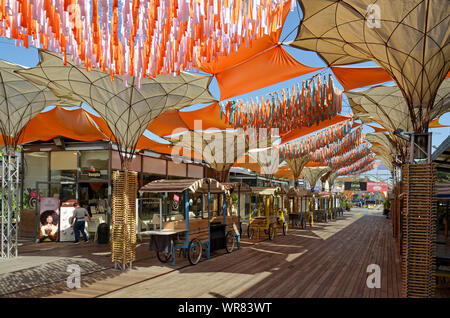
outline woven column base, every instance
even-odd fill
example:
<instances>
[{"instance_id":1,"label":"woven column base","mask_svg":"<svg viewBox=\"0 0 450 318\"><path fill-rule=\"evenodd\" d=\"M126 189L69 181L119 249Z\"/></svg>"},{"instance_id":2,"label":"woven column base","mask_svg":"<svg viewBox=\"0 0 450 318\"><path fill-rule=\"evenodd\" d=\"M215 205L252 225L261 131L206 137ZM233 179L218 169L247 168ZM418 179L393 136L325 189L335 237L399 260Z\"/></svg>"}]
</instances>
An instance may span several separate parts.
<instances>
[{"instance_id":1,"label":"woven column base","mask_svg":"<svg viewBox=\"0 0 450 318\"><path fill-rule=\"evenodd\" d=\"M436 201L434 188L435 180L435 168L433 164L403 165L402 170L404 190L405 195L402 228L403 236L402 245L402 291L404 297L433 297L435 290L435 278L436 226Z\"/></svg>"},{"instance_id":2,"label":"woven column base","mask_svg":"<svg viewBox=\"0 0 450 318\"><path fill-rule=\"evenodd\" d=\"M136 258L136 200L138 188L138 173L133 171L113 171L113 186L112 209L112 227L111 236L112 260L116 265L122 269L129 267Z\"/></svg>"}]
</instances>

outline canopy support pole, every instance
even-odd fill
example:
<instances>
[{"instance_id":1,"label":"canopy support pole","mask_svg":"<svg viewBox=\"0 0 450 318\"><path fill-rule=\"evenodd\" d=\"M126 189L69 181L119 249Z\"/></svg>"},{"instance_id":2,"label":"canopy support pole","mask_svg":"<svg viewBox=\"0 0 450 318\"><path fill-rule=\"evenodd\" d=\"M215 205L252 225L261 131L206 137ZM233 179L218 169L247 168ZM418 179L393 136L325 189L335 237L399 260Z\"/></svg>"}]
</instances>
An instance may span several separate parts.
<instances>
[{"instance_id":1,"label":"canopy support pole","mask_svg":"<svg viewBox=\"0 0 450 318\"><path fill-rule=\"evenodd\" d=\"M7 148L1 159L2 163L2 185L1 208L1 258L8 259L18 257L18 226L20 219L20 198L19 194L20 184L20 154L17 154L15 150L8 147Z\"/></svg>"}]
</instances>

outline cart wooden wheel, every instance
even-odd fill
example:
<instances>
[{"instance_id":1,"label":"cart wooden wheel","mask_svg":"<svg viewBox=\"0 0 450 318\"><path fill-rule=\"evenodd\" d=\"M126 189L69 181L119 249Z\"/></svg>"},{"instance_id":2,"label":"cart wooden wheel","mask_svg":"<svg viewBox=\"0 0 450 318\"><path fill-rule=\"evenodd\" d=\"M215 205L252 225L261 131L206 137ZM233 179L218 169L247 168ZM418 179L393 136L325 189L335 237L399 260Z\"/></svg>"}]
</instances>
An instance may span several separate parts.
<instances>
[{"instance_id":1,"label":"cart wooden wheel","mask_svg":"<svg viewBox=\"0 0 450 318\"><path fill-rule=\"evenodd\" d=\"M284 222L286 223L283 223L283 227L282 228L284 237L285 235L286 237L288 230L288 223Z\"/></svg>"},{"instance_id":2,"label":"cart wooden wheel","mask_svg":"<svg viewBox=\"0 0 450 318\"><path fill-rule=\"evenodd\" d=\"M256 229L248 227L247 234L249 239L254 239L256 236Z\"/></svg>"},{"instance_id":3,"label":"cart wooden wheel","mask_svg":"<svg viewBox=\"0 0 450 318\"><path fill-rule=\"evenodd\" d=\"M169 262L172 257L172 243L170 247L169 246L169 250L166 254L166 252L156 252L157 257L160 262L165 263Z\"/></svg>"},{"instance_id":4,"label":"cart wooden wheel","mask_svg":"<svg viewBox=\"0 0 450 318\"><path fill-rule=\"evenodd\" d=\"M172 257L172 253L171 252L167 253L163 252L156 252L157 257L160 262L165 263L169 262Z\"/></svg>"},{"instance_id":5,"label":"cart wooden wheel","mask_svg":"<svg viewBox=\"0 0 450 318\"><path fill-rule=\"evenodd\" d=\"M202 254L202 245L200 240L196 238L195 238L190 241L190 242L188 246L188 259L191 265L195 265L200 261Z\"/></svg>"},{"instance_id":6,"label":"cart wooden wheel","mask_svg":"<svg viewBox=\"0 0 450 318\"><path fill-rule=\"evenodd\" d=\"M275 236L275 230L273 224L271 224L269 225L268 234L269 240L273 240Z\"/></svg>"},{"instance_id":7,"label":"cart wooden wheel","mask_svg":"<svg viewBox=\"0 0 450 318\"><path fill-rule=\"evenodd\" d=\"M229 253L231 253L233 250L235 246L236 242L236 238L232 231L229 231L226 235L225 239L226 241L226 251Z\"/></svg>"}]
</instances>

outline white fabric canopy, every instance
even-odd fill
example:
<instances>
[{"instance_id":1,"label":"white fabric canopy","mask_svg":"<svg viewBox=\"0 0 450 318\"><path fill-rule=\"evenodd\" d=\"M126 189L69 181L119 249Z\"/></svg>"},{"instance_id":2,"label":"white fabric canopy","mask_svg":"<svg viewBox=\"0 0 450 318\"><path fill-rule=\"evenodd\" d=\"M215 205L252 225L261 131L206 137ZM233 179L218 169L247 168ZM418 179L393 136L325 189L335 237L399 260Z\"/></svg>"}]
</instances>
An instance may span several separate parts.
<instances>
[{"instance_id":1,"label":"white fabric canopy","mask_svg":"<svg viewBox=\"0 0 450 318\"><path fill-rule=\"evenodd\" d=\"M208 89L209 84L212 78L208 76L199 76L183 73L179 76L158 76L152 79L146 78L142 80L141 87L137 87L134 77L128 79L128 87L124 85L124 80L122 76L115 76L112 82L109 75L98 69L93 69L88 72L84 66L77 66L68 56L67 65L63 65L63 60L58 54L39 50L41 61L36 67L18 72L21 76L35 83L48 86L58 97L76 99L81 102L85 102L95 109L103 118L113 133L119 145L133 153L138 140L152 120L164 111L170 109L180 109L186 106L198 103L207 103L215 101Z\"/></svg>"},{"instance_id":2,"label":"white fabric canopy","mask_svg":"<svg viewBox=\"0 0 450 318\"><path fill-rule=\"evenodd\" d=\"M5 144L15 146L21 130L28 122L32 118L48 106L54 105L69 106L65 104L57 97L45 86L38 85L31 82L18 75L15 71L27 69L22 66L9 63L4 61L0 61L0 128Z\"/></svg>"},{"instance_id":3,"label":"white fabric canopy","mask_svg":"<svg viewBox=\"0 0 450 318\"><path fill-rule=\"evenodd\" d=\"M276 147L272 147L263 150L257 151L253 151L249 152L249 156L258 162L259 166L260 166L261 170L260 169L261 174L268 176L273 176L277 170L279 166L279 151Z\"/></svg>"},{"instance_id":4,"label":"white fabric canopy","mask_svg":"<svg viewBox=\"0 0 450 318\"><path fill-rule=\"evenodd\" d=\"M300 49L316 51L329 65L342 65L372 60L386 70L402 91L408 105L415 132L423 132L423 125L428 125L432 105L438 88L450 69L450 47L449 43L450 31L450 6L448 0L414 0L404 1L382 0L299 0L303 13L303 19L300 25L296 39L291 45ZM414 113L413 109L422 109L420 113Z\"/></svg>"},{"instance_id":5,"label":"white fabric canopy","mask_svg":"<svg viewBox=\"0 0 450 318\"><path fill-rule=\"evenodd\" d=\"M358 91L346 92L349 102L354 114L360 116L364 122L376 122L391 132L399 128L405 131L414 131L412 119L409 112L408 106L400 89L396 86L376 86L366 90ZM441 85L437 93L430 115L430 121L435 118L450 110L450 79L445 79ZM416 108L415 113L418 114L420 110Z\"/></svg>"},{"instance_id":6,"label":"white fabric canopy","mask_svg":"<svg viewBox=\"0 0 450 318\"><path fill-rule=\"evenodd\" d=\"M304 167L302 171L302 173L304 176L308 181L311 187L315 187L316 184L320 177L332 169L328 168L330 167Z\"/></svg>"},{"instance_id":7,"label":"white fabric canopy","mask_svg":"<svg viewBox=\"0 0 450 318\"><path fill-rule=\"evenodd\" d=\"M388 135L384 133L367 133L365 139L372 143L375 142L380 144L383 148L385 154L389 154L390 157L392 157L391 154L397 154L402 162L406 162L405 161L407 157L409 142L391 134ZM371 148L373 152L379 148L373 148L377 146L375 145Z\"/></svg>"},{"instance_id":8,"label":"white fabric canopy","mask_svg":"<svg viewBox=\"0 0 450 318\"><path fill-rule=\"evenodd\" d=\"M291 170L294 176L294 179L297 180L300 176L305 166L309 161L309 154L293 159L287 159L285 160L287 164Z\"/></svg>"},{"instance_id":9,"label":"white fabric canopy","mask_svg":"<svg viewBox=\"0 0 450 318\"><path fill-rule=\"evenodd\" d=\"M169 140L176 146L183 147L194 151L201 155L206 162L216 171L228 171L238 158L245 154L251 149L266 148L272 146L270 138L253 138L243 133L243 130L238 130L212 131L190 131L184 134L166 137Z\"/></svg>"}]
</instances>

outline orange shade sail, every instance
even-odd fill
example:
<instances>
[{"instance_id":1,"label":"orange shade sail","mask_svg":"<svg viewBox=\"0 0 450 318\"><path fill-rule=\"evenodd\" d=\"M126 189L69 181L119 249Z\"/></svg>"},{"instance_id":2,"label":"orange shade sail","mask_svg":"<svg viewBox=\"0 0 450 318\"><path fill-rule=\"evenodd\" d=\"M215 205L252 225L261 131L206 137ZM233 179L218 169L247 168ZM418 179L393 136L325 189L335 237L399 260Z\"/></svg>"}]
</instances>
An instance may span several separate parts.
<instances>
[{"instance_id":1,"label":"orange shade sail","mask_svg":"<svg viewBox=\"0 0 450 318\"><path fill-rule=\"evenodd\" d=\"M239 50L230 54L222 56L209 63L200 64L200 70L215 75L219 86L221 95L220 99L223 100L243 94L299 76L321 69L306 66L300 63L290 56L278 43L282 29L282 27L256 40L252 41L251 47L247 47L244 43ZM283 9L283 26L290 9L290 3L286 2ZM270 30L274 29L273 23L277 23L274 19L269 27Z\"/></svg>"},{"instance_id":2,"label":"orange shade sail","mask_svg":"<svg viewBox=\"0 0 450 318\"><path fill-rule=\"evenodd\" d=\"M381 83L385 82L392 81L391 76L383 69L379 67L330 67L338 80L344 88L345 92L346 91L353 89Z\"/></svg>"},{"instance_id":3,"label":"orange shade sail","mask_svg":"<svg viewBox=\"0 0 450 318\"><path fill-rule=\"evenodd\" d=\"M381 67L331 67L334 74L343 87L345 91L377 84L387 82L393 80L391 76ZM449 78L450 76L450 71L446 77Z\"/></svg>"},{"instance_id":4,"label":"orange shade sail","mask_svg":"<svg viewBox=\"0 0 450 318\"><path fill-rule=\"evenodd\" d=\"M185 131L194 130L216 129L223 130L229 128L233 128L225 121L225 117L221 118L221 109L217 102L206 107L193 111L184 111L170 110L163 113L153 120L147 128L148 130L157 135L162 137Z\"/></svg>"},{"instance_id":5,"label":"orange shade sail","mask_svg":"<svg viewBox=\"0 0 450 318\"><path fill-rule=\"evenodd\" d=\"M281 33L281 28L276 32L274 32L259 39L253 41L249 47L242 45L240 49L236 52L226 55L218 57L216 60L209 63L205 63L201 64L200 70L212 74L218 74L225 71L230 68L238 66L240 64L245 62L255 56L277 45L279 37Z\"/></svg>"},{"instance_id":6,"label":"orange shade sail","mask_svg":"<svg viewBox=\"0 0 450 318\"><path fill-rule=\"evenodd\" d=\"M280 166L279 166L277 170L273 176L276 178L280 178L284 179L295 180L294 176L291 170L288 166L284 165ZM298 177L302 178L303 176L301 175Z\"/></svg>"},{"instance_id":7,"label":"orange shade sail","mask_svg":"<svg viewBox=\"0 0 450 318\"><path fill-rule=\"evenodd\" d=\"M107 139L107 136L98 130L91 118L83 109L70 110L59 107L53 109L44 113L40 113L30 120L21 132L21 135L19 139L19 144L22 144L38 140L47 141L59 136L81 141L94 141Z\"/></svg>"},{"instance_id":8,"label":"orange shade sail","mask_svg":"<svg viewBox=\"0 0 450 318\"><path fill-rule=\"evenodd\" d=\"M220 99L223 100L243 94L271 85L296 77L322 69L313 67L306 66L300 63L288 54L279 44L272 48L234 67L228 69L215 75L220 89L221 95Z\"/></svg>"},{"instance_id":9,"label":"orange shade sail","mask_svg":"<svg viewBox=\"0 0 450 318\"><path fill-rule=\"evenodd\" d=\"M388 131L384 128L377 127L372 125L366 125L374 129L376 133L386 132Z\"/></svg>"},{"instance_id":10,"label":"orange shade sail","mask_svg":"<svg viewBox=\"0 0 450 318\"><path fill-rule=\"evenodd\" d=\"M429 123L429 128L441 128L450 127L450 125L443 125L439 123L439 121L440 117L437 118L433 120Z\"/></svg>"},{"instance_id":11,"label":"orange shade sail","mask_svg":"<svg viewBox=\"0 0 450 318\"><path fill-rule=\"evenodd\" d=\"M255 162L237 162L235 163L234 163L233 167L238 167L247 169L252 171L258 174L261 174L261 168L259 164Z\"/></svg>"},{"instance_id":12,"label":"orange shade sail","mask_svg":"<svg viewBox=\"0 0 450 318\"><path fill-rule=\"evenodd\" d=\"M306 127L295 129L285 134L281 135L281 144L285 143L290 141L301 137L312 133L343 121L350 119L350 117L340 115L336 115L336 116L329 120L321 121L318 125L314 125L310 127ZM356 123L354 123L353 128L355 127L355 124L360 125Z\"/></svg>"},{"instance_id":13,"label":"orange shade sail","mask_svg":"<svg viewBox=\"0 0 450 318\"><path fill-rule=\"evenodd\" d=\"M236 52L232 52L229 54L220 56L211 62L200 63L200 70L215 75L244 62L259 54L264 51L277 45L283 28L281 27L267 35L265 35L260 38L254 40L247 46L245 42ZM285 20L289 12L290 8L289 4L287 3L283 7L282 25L284 25ZM272 30L277 27L273 24L277 21L272 20L268 28Z\"/></svg>"},{"instance_id":14,"label":"orange shade sail","mask_svg":"<svg viewBox=\"0 0 450 318\"><path fill-rule=\"evenodd\" d=\"M19 140L19 144L27 143L38 140L43 141L47 141L59 136L80 141L88 141L111 140L112 133L103 119L88 112L81 108L70 110L59 107L55 107L54 109L37 115L29 121L22 131ZM154 141L142 135L139 140L137 149L148 149L161 154L172 154L173 146L170 144L165 144ZM202 160L202 157L191 151L191 158ZM3 145L3 139L0 139L0 145Z\"/></svg>"},{"instance_id":15,"label":"orange shade sail","mask_svg":"<svg viewBox=\"0 0 450 318\"><path fill-rule=\"evenodd\" d=\"M172 155L178 155L182 156L183 154L189 158L189 159L193 159L202 160L202 157L195 152L184 148L179 147L175 147L171 144L166 144L157 142L148 138L142 135L137 144L136 149L147 149L161 154ZM181 151L184 150L184 153Z\"/></svg>"},{"instance_id":16,"label":"orange shade sail","mask_svg":"<svg viewBox=\"0 0 450 318\"><path fill-rule=\"evenodd\" d=\"M327 164L319 162L315 162L311 161L309 162L304 166L307 167L326 167L327 165Z\"/></svg>"}]
</instances>

